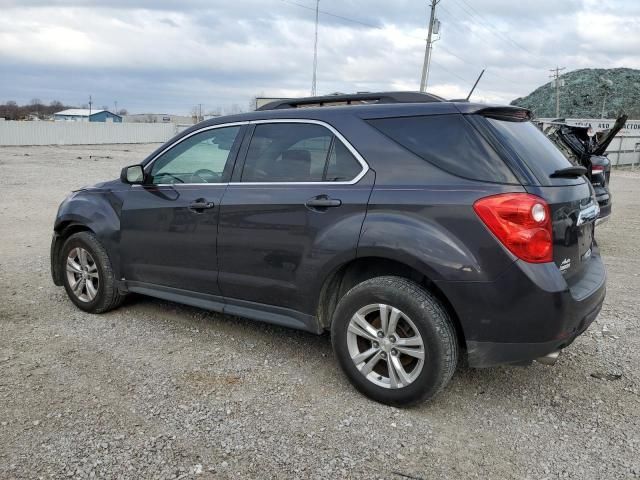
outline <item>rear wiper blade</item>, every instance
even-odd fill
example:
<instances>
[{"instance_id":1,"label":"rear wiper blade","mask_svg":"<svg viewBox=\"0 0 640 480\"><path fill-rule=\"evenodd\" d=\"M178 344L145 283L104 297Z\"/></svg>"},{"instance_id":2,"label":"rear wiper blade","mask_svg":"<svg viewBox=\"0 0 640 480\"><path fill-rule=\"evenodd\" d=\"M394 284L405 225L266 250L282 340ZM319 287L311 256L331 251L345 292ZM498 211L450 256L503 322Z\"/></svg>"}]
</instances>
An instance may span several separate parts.
<instances>
[{"instance_id":1,"label":"rear wiper blade","mask_svg":"<svg viewBox=\"0 0 640 480\"><path fill-rule=\"evenodd\" d=\"M552 178L569 178L578 177L584 175L586 175L588 171L585 167L581 166L572 166L565 168L556 170L549 176Z\"/></svg>"}]
</instances>

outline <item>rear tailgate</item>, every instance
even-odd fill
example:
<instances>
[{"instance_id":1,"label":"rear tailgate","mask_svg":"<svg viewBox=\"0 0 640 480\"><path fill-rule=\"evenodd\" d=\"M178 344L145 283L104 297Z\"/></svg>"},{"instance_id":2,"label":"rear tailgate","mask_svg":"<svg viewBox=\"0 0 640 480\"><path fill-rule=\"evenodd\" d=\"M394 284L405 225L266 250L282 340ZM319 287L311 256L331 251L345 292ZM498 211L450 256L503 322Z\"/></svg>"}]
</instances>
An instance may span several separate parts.
<instances>
[{"instance_id":1,"label":"rear tailgate","mask_svg":"<svg viewBox=\"0 0 640 480\"><path fill-rule=\"evenodd\" d=\"M571 285L580 278L581 274L591 258L593 243L594 226L600 209L593 198L590 184L586 181L580 185L575 185L560 187L548 187L526 186L528 192L541 197L547 201L551 210L553 238L553 259L567 281Z\"/></svg>"},{"instance_id":2,"label":"rear tailgate","mask_svg":"<svg viewBox=\"0 0 640 480\"><path fill-rule=\"evenodd\" d=\"M553 259L570 286L579 281L590 261L593 244L594 227L599 211L590 182L583 175L558 173L571 169L572 165L550 140L530 122L502 116L496 116L491 113L483 115L491 137L499 143L498 148L504 155L516 173L527 191L544 199L549 205L552 217Z\"/></svg>"}]
</instances>

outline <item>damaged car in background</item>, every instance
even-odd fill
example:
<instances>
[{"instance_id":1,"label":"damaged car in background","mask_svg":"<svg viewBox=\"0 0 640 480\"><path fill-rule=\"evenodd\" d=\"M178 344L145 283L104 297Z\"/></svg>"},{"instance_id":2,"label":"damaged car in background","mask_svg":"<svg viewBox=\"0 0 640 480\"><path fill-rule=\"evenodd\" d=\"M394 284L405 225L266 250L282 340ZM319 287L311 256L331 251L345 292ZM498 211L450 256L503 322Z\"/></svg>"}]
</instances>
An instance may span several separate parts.
<instances>
[{"instance_id":1,"label":"damaged car in background","mask_svg":"<svg viewBox=\"0 0 640 480\"><path fill-rule=\"evenodd\" d=\"M624 126L628 115L621 115L616 121L612 128L598 132L594 131L592 127L586 126L569 125L562 119L552 122L543 127L544 132L573 164L585 167L587 171L586 175L592 183L600 209L600 213L597 223L604 223L610 218L612 203L609 187L611 164L605 152L613 139Z\"/></svg>"}]
</instances>

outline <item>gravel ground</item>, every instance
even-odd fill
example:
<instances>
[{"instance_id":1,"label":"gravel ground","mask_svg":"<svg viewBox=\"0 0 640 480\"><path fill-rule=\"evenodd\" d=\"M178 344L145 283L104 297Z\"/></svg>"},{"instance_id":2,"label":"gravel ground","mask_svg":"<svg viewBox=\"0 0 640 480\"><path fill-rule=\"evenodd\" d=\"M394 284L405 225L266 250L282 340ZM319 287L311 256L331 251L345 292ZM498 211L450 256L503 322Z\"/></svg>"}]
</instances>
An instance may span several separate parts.
<instances>
[{"instance_id":1,"label":"gravel ground","mask_svg":"<svg viewBox=\"0 0 640 480\"><path fill-rule=\"evenodd\" d=\"M81 313L50 280L48 251L52 224L58 204L71 189L117 176L121 167L141 160L155 145L116 145L112 146L0 147L0 478L327 478L450 478L611 479L640 477L640 333L636 316L640 306L640 174L633 172L613 172L612 183L615 202L613 219L596 233L609 273L608 295L600 317L563 355L553 368L537 364L526 368L460 369L444 392L432 402L406 411L379 405L357 394L337 368L327 335L320 337L133 295L119 310L98 316Z\"/></svg>"}]
</instances>

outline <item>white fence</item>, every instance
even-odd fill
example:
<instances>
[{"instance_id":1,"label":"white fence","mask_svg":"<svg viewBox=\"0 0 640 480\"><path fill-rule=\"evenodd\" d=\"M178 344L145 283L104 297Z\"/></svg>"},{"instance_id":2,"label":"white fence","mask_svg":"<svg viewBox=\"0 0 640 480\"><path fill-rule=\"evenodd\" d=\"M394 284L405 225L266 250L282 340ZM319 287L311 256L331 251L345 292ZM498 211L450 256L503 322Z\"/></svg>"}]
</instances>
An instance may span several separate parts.
<instances>
[{"instance_id":1,"label":"white fence","mask_svg":"<svg viewBox=\"0 0 640 480\"><path fill-rule=\"evenodd\" d=\"M0 146L39 145L103 144L152 143L161 143L166 141L182 130L181 126L171 123L112 123L90 122L4 121L0 121Z\"/></svg>"},{"instance_id":2,"label":"white fence","mask_svg":"<svg viewBox=\"0 0 640 480\"><path fill-rule=\"evenodd\" d=\"M178 125L171 123L108 123L92 122L0 121L0 146L41 145L103 144L152 143L163 143L178 133L192 125ZM640 164L640 120L630 120L611 143L607 152L613 166ZM609 129L616 120L606 119L566 119L567 123L574 125L590 125L596 130ZM539 119L544 123L552 119Z\"/></svg>"}]
</instances>

